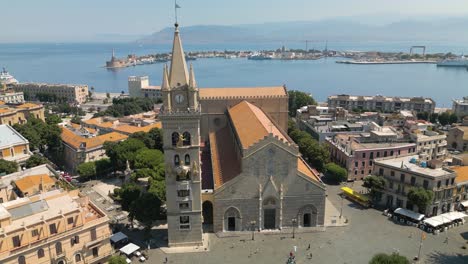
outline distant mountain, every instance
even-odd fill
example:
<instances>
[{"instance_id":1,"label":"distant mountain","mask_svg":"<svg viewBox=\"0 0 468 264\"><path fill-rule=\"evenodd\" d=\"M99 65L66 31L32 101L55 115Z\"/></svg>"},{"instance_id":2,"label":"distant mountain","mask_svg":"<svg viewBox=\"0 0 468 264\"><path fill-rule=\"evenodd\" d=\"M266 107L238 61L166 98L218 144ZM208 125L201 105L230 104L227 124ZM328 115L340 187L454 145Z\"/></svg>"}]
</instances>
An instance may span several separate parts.
<instances>
[{"instance_id":1,"label":"distant mountain","mask_svg":"<svg viewBox=\"0 0 468 264\"><path fill-rule=\"evenodd\" d=\"M246 25L221 26L217 25L202 25L190 26L181 28L186 43L199 44L207 43L248 42L300 41L308 40L351 41L439 41L468 42L466 31L468 27L468 18L451 18L449 19L438 19L421 21L413 20L406 20L377 26L373 26L357 22L351 19L339 19L305 22L282 22ZM173 28L166 28L149 36L139 39L138 42L145 43L171 43L173 35Z\"/></svg>"}]
</instances>

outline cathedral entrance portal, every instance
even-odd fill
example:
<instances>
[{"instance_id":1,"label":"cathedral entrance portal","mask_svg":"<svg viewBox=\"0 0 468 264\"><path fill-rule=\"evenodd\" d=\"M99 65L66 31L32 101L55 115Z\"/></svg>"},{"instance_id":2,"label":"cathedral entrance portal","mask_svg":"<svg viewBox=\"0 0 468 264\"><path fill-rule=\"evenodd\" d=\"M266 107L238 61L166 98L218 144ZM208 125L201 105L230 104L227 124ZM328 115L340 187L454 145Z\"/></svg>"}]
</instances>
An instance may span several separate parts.
<instances>
[{"instance_id":1,"label":"cathedral entrance portal","mask_svg":"<svg viewBox=\"0 0 468 264\"><path fill-rule=\"evenodd\" d=\"M213 224L213 205L210 201L206 201L202 203L203 219L203 224Z\"/></svg>"},{"instance_id":2,"label":"cathedral entrance portal","mask_svg":"<svg viewBox=\"0 0 468 264\"><path fill-rule=\"evenodd\" d=\"M236 231L236 224L235 217L228 217L228 231Z\"/></svg>"},{"instance_id":3,"label":"cathedral entrance portal","mask_svg":"<svg viewBox=\"0 0 468 264\"><path fill-rule=\"evenodd\" d=\"M264 229L275 229L276 227L276 209L265 209L264 212Z\"/></svg>"}]
</instances>

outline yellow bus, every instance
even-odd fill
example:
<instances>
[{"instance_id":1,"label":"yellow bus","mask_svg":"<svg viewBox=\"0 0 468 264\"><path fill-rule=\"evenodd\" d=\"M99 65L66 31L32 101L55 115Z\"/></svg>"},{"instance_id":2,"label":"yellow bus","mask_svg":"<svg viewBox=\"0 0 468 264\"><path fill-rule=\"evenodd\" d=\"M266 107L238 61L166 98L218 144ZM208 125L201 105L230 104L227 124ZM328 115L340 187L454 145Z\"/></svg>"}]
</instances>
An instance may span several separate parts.
<instances>
[{"instance_id":1,"label":"yellow bus","mask_svg":"<svg viewBox=\"0 0 468 264\"><path fill-rule=\"evenodd\" d=\"M341 194L345 196L349 199L365 207L370 207L370 201L368 196L364 194L361 194L348 187L343 187L340 189L344 192Z\"/></svg>"}]
</instances>

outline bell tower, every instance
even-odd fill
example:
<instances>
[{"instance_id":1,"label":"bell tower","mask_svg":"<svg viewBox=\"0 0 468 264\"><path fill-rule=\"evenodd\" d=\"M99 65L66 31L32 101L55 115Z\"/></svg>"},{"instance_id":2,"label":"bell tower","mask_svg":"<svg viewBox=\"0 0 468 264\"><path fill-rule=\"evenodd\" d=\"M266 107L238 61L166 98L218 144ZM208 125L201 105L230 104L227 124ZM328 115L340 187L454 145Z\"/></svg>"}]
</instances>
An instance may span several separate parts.
<instances>
[{"instance_id":1,"label":"bell tower","mask_svg":"<svg viewBox=\"0 0 468 264\"><path fill-rule=\"evenodd\" d=\"M178 25L176 22L170 69L165 64L163 72L163 80L161 88L163 97L163 108L160 115L163 131L163 143L165 159L166 202L167 206L168 240L170 247L181 246L197 246L202 245L202 217L201 194L200 147L200 125L201 111L199 103L199 93L192 65L189 74L180 37Z\"/></svg>"}]
</instances>

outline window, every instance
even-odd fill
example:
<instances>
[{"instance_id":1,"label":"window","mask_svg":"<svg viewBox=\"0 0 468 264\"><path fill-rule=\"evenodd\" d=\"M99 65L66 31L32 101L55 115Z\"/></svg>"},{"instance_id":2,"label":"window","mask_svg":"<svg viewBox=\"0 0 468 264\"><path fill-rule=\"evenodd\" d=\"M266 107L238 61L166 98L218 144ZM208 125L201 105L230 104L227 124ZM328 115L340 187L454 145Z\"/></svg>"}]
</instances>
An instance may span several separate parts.
<instances>
[{"instance_id":1,"label":"window","mask_svg":"<svg viewBox=\"0 0 468 264\"><path fill-rule=\"evenodd\" d=\"M93 258L94 257L98 257L99 256L98 247L96 247L92 249Z\"/></svg>"},{"instance_id":2,"label":"window","mask_svg":"<svg viewBox=\"0 0 468 264\"><path fill-rule=\"evenodd\" d=\"M73 217L69 217L68 219L67 217L67 222L69 225L74 223L74 221Z\"/></svg>"},{"instance_id":3,"label":"window","mask_svg":"<svg viewBox=\"0 0 468 264\"><path fill-rule=\"evenodd\" d=\"M374 155L374 153L372 152L370 152L370 159L373 159Z\"/></svg>"},{"instance_id":4,"label":"window","mask_svg":"<svg viewBox=\"0 0 468 264\"><path fill-rule=\"evenodd\" d=\"M39 234L38 229L35 229L31 231L32 238L33 237L39 236Z\"/></svg>"},{"instance_id":5,"label":"window","mask_svg":"<svg viewBox=\"0 0 468 264\"><path fill-rule=\"evenodd\" d=\"M365 166L365 161L362 161L362 166Z\"/></svg>"},{"instance_id":6,"label":"window","mask_svg":"<svg viewBox=\"0 0 468 264\"><path fill-rule=\"evenodd\" d=\"M384 169L383 168L379 168L379 175L382 176L383 176L384 172Z\"/></svg>"},{"instance_id":7,"label":"window","mask_svg":"<svg viewBox=\"0 0 468 264\"><path fill-rule=\"evenodd\" d=\"M13 237L12 236L13 247L20 247L21 245L21 241L19 236L18 235Z\"/></svg>"},{"instance_id":8,"label":"window","mask_svg":"<svg viewBox=\"0 0 468 264\"><path fill-rule=\"evenodd\" d=\"M364 175L364 170L361 170L361 175Z\"/></svg>"},{"instance_id":9,"label":"window","mask_svg":"<svg viewBox=\"0 0 468 264\"><path fill-rule=\"evenodd\" d=\"M180 164L180 160L179 155L175 155L174 158L174 164L175 166L179 166Z\"/></svg>"},{"instance_id":10,"label":"window","mask_svg":"<svg viewBox=\"0 0 468 264\"><path fill-rule=\"evenodd\" d=\"M18 264L26 264L26 261L24 256L19 256L18 259Z\"/></svg>"},{"instance_id":11,"label":"window","mask_svg":"<svg viewBox=\"0 0 468 264\"><path fill-rule=\"evenodd\" d=\"M179 140L179 133L175 132L173 132L172 135L172 146L176 146Z\"/></svg>"},{"instance_id":12,"label":"window","mask_svg":"<svg viewBox=\"0 0 468 264\"><path fill-rule=\"evenodd\" d=\"M369 175L372 174L372 170L369 170L369 174L368 172Z\"/></svg>"},{"instance_id":13,"label":"window","mask_svg":"<svg viewBox=\"0 0 468 264\"><path fill-rule=\"evenodd\" d=\"M371 159L369 162L369 166L372 166L373 162Z\"/></svg>"},{"instance_id":14,"label":"window","mask_svg":"<svg viewBox=\"0 0 468 264\"><path fill-rule=\"evenodd\" d=\"M75 262L81 262L81 254L76 254L75 257Z\"/></svg>"},{"instance_id":15,"label":"window","mask_svg":"<svg viewBox=\"0 0 468 264\"><path fill-rule=\"evenodd\" d=\"M178 193L178 197L186 197L190 195L190 191L188 190L178 190L177 193Z\"/></svg>"},{"instance_id":16,"label":"window","mask_svg":"<svg viewBox=\"0 0 468 264\"><path fill-rule=\"evenodd\" d=\"M61 242L57 242L55 246L56 252L57 256L58 255L62 254L63 250L62 251L62 246Z\"/></svg>"},{"instance_id":17,"label":"window","mask_svg":"<svg viewBox=\"0 0 468 264\"><path fill-rule=\"evenodd\" d=\"M91 240L96 240L97 238L97 232L95 228L90 231L91 233Z\"/></svg>"},{"instance_id":18,"label":"window","mask_svg":"<svg viewBox=\"0 0 468 264\"><path fill-rule=\"evenodd\" d=\"M411 179L411 185L414 186L415 186L415 184L416 180L414 176L412 176Z\"/></svg>"},{"instance_id":19,"label":"window","mask_svg":"<svg viewBox=\"0 0 468 264\"><path fill-rule=\"evenodd\" d=\"M401 150L398 150L398 155L402 154L401 153Z\"/></svg>"},{"instance_id":20,"label":"window","mask_svg":"<svg viewBox=\"0 0 468 264\"><path fill-rule=\"evenodd\" d=\"M384 151L384 157L387 157L387 151Z\"/></svg>"},{"instance_id":21,"label":"window","mask_svg":"<svg viewBox=\"0 0 468 264\"><path fill-rule=\"evenodd\" d=\"M183 145L186 146L190 146L191 144L191 136L189 132L184 132L183 135Z\"/></svg>"},{"instance_id":22,"label":"window","mask_svg":"<svg viewBox=\"0 0 468 264\"><path fill-rule=\"evenodd\" d=\"M188 210L189 208L189 203L179 203L179 209L182 210Z\"/></svg>"},{"instance_id":23,"label":"window","mask_svg":"<svg viewBox=\"0 0 468 264\"><path fill-rule=\"evenodd\" d=\"M391 181L389 181L389 189L393 189L393 182Z\"/></svg>"},{"instance_id":24,"label":"window","mask_svg":"<svg viewBox=\"0 0 468 264\"><path fill-rule=\"evenodd\" d=\"M394 155L394 151L392 151L394 150L390 151L390 156L393 156Z\"/></svg>"},{"instance_id":25,"label":"window","mask_svg":"<svg viewBox=\"0 0 468 264\"><path fill-rule=\"evenodd\" d=\"M190 217L188 216L180 216L179 219L180 225L180 229L190 229Z\"/></svg>"},{"instance_id":26,"label":"window","mask_svg":"<svg viewBox=\"0 0 468 264\"><path fill-rule=\"evenodd\" d=\"M355 167L358 167L358 161L355 162Z\"/></svg>"},{"instance_id":27,"label":"window","mask_svg":"<svg viewBox=\"0 0 468 264\"><path fill-rule=\"evenodd\" d=\"M38 258L43 258L45 256L44 251L43 249L39 249L37 252Z\"/></svg>"},{"instance_id":28,"label":"window","mask_svg":"<svg viewBox=\"0 0 468 264\"><path fill-rule=\"evenodd\" d=\"M403 182L405 181L405 174L401 174L400 177L400 181Z\"/></svg>"},{"instance_id":29,"label":"window","mask_svg":"<svg viewBox=\"0 0 468 264\"><path fill-rule=\"evenodd\" d=\"M50 233L51 234L57 234L57 231L56 224L54 223L49 225Z\"/></svg>"},{"instance_id":30,"label":"window","mask_svg":"<svg viewBox=\"0 0 468 264\"><path fill-rule=\"evenodd\" d=\"M354 172L354 175L357 175L358 171L356 169Z\"/></svg>"},{"instance_id":31,"label":"window","mask_svg":"<svg viewBox=\"0 0 468 264\"><path fill-rule=\"evenodd\" d=\"M71 242L71 246L75 246L74 245L79 243L79 236L75 236L70 239Z\"/></svg>"},{"instance_id":32,"label":"window","mask_svg":"<svg viewBox=\"0 0 468 264\"><path fill-rule=\"evenodd\" d=\"M362 153L362 158L366 158L366 153Z\"/></svg>"},{"instance_id":33,"label":"window","mask_svg":"<svg viewBox=\"0 0 468 264\"><path fill-rule=\"evenodd\" d=\"M188 154L186 154L184 160L185 158L185 165L190 165L190 155Z\"/></svg>"},{"instance_id":34,"label":"window","mask_svg":"<svg viewBox=\"0 0 468 264\"><path fill-rule=\"evenodd\" d=\"M456 178L452 178L451 181L452 186L454 183L454 179Z\"/></svg>"},{"instance_id":35,"label":"window","mask_svg":"<svg viewBox=\"0 0 468 264\"><path fill-rule=\"evenodd\" d=\"M376 157L379 158L380 156L380 152L377 152Z\"/></svg>"},{"instance_id":36,"label":"window","mask_svg":"<svg viewBox=\"0 0 468 264\"><path fill-rule=\"evenodd\" d=\"M441 181L438 181L437 186L437 188L440 188L441 186Z\"/></svg>"},{"instance_id":37,"label":"window","mask_svg":"<svg viewBox=\"0 0 468 264\"><path fill-rule=\"evenodd\" d=\"M446 179L446 184L444 185L448 186L449 184L449 179Z\"/></svg>"},{"instance_id":38,"label":"window","mask_svg":"<svg viewBox=\"0 0 468 264\"><path fill-rule=\"evenodd\" d=\"M391 171L390 174L391 176L395 176L395 172L393 171Z\"/></svg>"}]
</instances>

